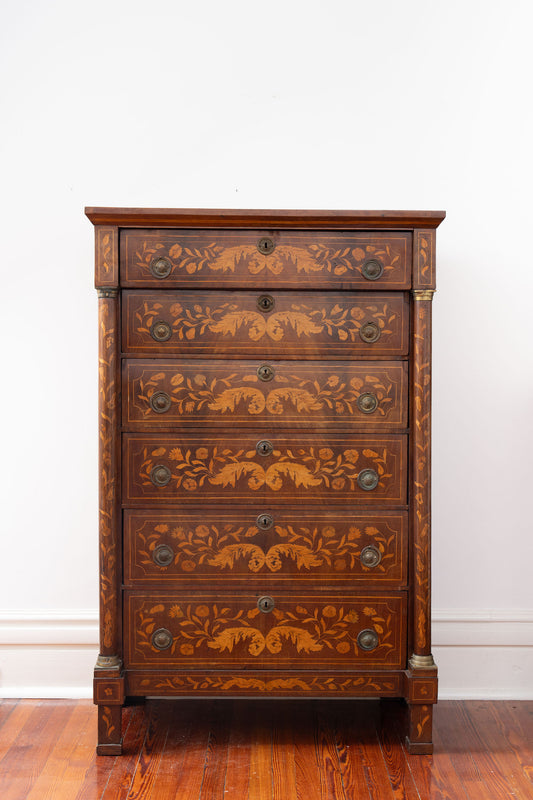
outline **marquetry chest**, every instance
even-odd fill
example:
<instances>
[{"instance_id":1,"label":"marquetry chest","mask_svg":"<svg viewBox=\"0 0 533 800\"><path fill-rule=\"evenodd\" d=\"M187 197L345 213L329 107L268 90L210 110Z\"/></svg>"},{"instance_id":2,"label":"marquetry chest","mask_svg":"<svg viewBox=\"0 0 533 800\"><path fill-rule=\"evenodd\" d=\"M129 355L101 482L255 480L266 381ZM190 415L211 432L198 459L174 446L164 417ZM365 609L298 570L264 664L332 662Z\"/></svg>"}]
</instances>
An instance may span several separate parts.
<instances>
[{"instance_id":1,"label":"marquetry chest","mask_svg":"<svg viewBox=\"0 0 533 800\"><path fill-rule=\"evenodd\" d=\"M149 696L404 697L409 706L407 740L410 752L431 753L432 706L437 698L437 675L430 644L430 455L431 303L435 285L435 232L444 212L332 212L126 209L90 208L85 211L96 228L96 283L99 298L100 576L101 651L95 668L94 693L99 712L99 753L121 753L121 708L127 699Z\"/></svg>"}]
</instances>

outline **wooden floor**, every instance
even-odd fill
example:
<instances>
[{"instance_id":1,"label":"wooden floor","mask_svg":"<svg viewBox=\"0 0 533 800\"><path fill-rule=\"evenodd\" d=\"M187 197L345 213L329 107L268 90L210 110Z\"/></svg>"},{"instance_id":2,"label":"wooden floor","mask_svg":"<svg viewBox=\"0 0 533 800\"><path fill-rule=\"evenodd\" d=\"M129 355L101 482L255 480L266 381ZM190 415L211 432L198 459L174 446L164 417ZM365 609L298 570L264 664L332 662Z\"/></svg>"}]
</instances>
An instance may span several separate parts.
<instances>
[{"instance_id":1,"label":"wooden floor","mask_svg":"<svg viewBox=\"0 0 533 800\"><path fill-rule=\"evenodd\" d=\"M155 701L125 710L125 754L121 757L95 757L96 710L89 701L0 700L0 800L94 800L98 799L211 800L367 800L431 799L462 800L533 800L533 702L443 701L435 709L435 754L431 756L408 756L403 745L403 704L395 701L281 701L230 700L212 701Z\"/></svg>"}]
</instances>

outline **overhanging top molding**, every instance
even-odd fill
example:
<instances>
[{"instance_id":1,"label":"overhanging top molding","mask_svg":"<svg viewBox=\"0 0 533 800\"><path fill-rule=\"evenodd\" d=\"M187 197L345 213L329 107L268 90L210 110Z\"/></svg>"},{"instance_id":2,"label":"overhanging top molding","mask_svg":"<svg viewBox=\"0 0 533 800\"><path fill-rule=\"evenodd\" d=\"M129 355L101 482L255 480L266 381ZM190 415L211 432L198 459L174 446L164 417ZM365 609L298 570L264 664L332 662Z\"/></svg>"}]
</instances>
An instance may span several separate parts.
<instances>
[{"instance_id":1,"label":"overhanging top molding","mask_svg":"<svg viewBox=\"0 0 533 800\"><path fill-rule=\"evenodd\" d=\"M390 229L436 228L446 216L444 211L391 211L285 210L194 209L119 208L107 207L86 207L85 213L94 225L125 227L155 227L166 228L185 227L189 228L202 227L224 228L229 225L245 228L311 228L364 229L368 227Z\"/></svg>"}]
</instances>

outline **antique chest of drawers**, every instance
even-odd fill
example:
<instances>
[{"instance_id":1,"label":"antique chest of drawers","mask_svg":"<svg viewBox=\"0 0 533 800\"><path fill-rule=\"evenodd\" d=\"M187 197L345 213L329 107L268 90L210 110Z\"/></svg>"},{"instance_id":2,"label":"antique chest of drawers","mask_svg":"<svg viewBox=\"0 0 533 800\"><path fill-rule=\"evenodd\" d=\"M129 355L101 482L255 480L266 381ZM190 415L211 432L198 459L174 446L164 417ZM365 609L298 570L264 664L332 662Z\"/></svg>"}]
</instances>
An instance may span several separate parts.
<instances>
[{"instance_id":1,"label":"antique chest of drawers","mask_svg":"<svg viewBox=\"0 0 533 800\"><path fill-rule=\"evenodd\" d=\"M430 643L430 446L431 304L435 283L435 230L444 217L443 212L276 212L87 208L86 213L96 227L96 283L99 298L100 530L100 654L95 668L94 693L99 712L99 753L121 753L121 709L127 698L151 696L404 697L408 704L407 744L411 752L431 753L432 704L437 700L437 676Z\"/></svg>"}]
</instances>

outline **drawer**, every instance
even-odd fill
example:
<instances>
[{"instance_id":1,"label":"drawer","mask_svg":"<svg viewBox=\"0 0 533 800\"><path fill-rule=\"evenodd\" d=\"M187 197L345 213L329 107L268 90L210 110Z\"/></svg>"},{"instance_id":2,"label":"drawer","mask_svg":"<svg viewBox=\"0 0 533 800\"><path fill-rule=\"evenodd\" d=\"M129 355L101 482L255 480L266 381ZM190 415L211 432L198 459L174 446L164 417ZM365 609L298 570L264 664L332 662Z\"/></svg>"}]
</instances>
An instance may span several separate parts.
<instances>
[{"instance_id":1,"label":"drawer","mask_svg":"<svg viewBox=\"0 0 533 800\"><path fill-rule=\"evenodd\" d=\"M411 285L411 233L323 231L309 232L296 231L222 230L144 230L122 230L120 240L121 285L132 287L232 287L252 286L274 288L408 289Z\"/></svg>"},{"instance_id":2,"label":"drawer","mask_svg":"<svg viewBox=\"0 0 533 800\"><path fill-rule=\"evenodd\" d=\"M318 509L310 514L306 509L286 507L274 510L258 506L243 511L208 508L199 510L124 511L124 567L126 584L147 583L160 587L211 586L218 581L224 584L246 584L258 577L264 586L293 586L294 582L326 585L341 584L371 584L375 587L404 585L407 578L407 512L378 512L352 513L348 508L336 513Z\"/></svg>"},{"instance_id":3,"label":"drawer","mask_svg":"<svg viewBox=\"0 0 533 800\"><path fill-rule=\"evenodd\" d=\"M306 503L404 504L406 499L407 455L407 435L377 436L322 434L285 437L270 428L254 434L235 432L226 434L184 434L180 436L161 434L125 434L123 438L124 458L123 492L125 504L147 501L162 503L200 503L206 501L232 502L257 500L271 502L291 501Z\"/></svg>"},{"instance_id":4,"label":"drawer","mask_svg":"<svg viewBox=\"0 0 533 800\"><path fill-rule=\"evenodd\" d=\"M166 360L129 359L123 361L123 426L147 424L151 427L174 425L178 422L180 427L217 423L250 427L260 422L275 422L276 428L312 427L358 425L392 429L407 427L407 362L319 362L261 361Z\"/></svg>"},{"instance_id":5,"label":"drawer","mask_svg":"<svg viewBox=\"0 0 533 800\"><path fill-rule=\"evenodd\" d=\"M183 354L187 356L206 355L211 357L238 358L252 357L344 358L406 355L408 351L409 311L408 297L405 293L329 292L320 296L314 292L249 292L161 291L157 292L123 291L122 351L152 354Z\"/></svg>"},{"instance_id":6,"label":"drawer","mask_svg":"<svg viewBox=\"0 0 533 800\"><path fill-rule=\"evenodd\" d=\"M174 668L189 669L212 667L269 668L294 666L312 668L329 667L364 668L368 666L405 668L406 595L392 592L361 595L352 593L341 596L325 593L301 593L297 596L275 592L265 598L262 589L256 581L256 587L240 594L204 592L189 594L125 593L124 621L125 631L125 668ZM265 613L261 609L272 600L274 609Z\"/></svg>"}]
</instances>

